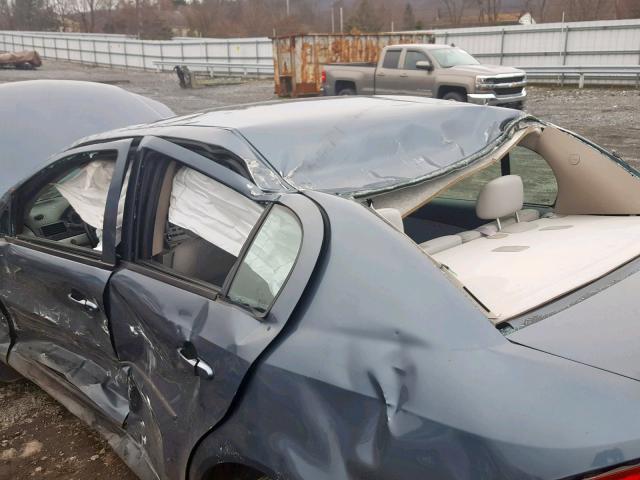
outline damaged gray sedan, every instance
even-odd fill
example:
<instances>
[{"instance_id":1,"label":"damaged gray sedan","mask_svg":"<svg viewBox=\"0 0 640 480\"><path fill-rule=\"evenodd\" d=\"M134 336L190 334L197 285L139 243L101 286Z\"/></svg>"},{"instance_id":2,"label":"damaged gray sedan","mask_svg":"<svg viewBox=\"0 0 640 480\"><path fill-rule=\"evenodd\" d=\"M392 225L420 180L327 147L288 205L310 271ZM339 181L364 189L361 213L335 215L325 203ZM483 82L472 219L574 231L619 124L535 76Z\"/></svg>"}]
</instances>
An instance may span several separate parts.
<instances>
[{"instance_id":1,"label":"damaged gray sedan","mask_svg":"<svg viewBox=\"0 0 640 480\"><path fill-rule=\"evenodd\" d=\"M171 113L138 98L121 106L137 125L87 137L50 159L36 157L19 138L2 137L5 160L32 167L33 175L3 173L6 190L1 209L0 279L0 376L29 378L105 436L116 451L141 478L164 479L627 479L640 479L640 348L640 303L640 178L628 164L581 137L513 110L412 98L352 97L241 106L157 121ZM77 130L77 137L125 125L98 114L93 125L69 112L58 127L66 132L43 144L52 146ZM47 87L47 96L64 98L64 85ZM102 111L87 93L87 111Z\"/></svg>"}]
</instances>

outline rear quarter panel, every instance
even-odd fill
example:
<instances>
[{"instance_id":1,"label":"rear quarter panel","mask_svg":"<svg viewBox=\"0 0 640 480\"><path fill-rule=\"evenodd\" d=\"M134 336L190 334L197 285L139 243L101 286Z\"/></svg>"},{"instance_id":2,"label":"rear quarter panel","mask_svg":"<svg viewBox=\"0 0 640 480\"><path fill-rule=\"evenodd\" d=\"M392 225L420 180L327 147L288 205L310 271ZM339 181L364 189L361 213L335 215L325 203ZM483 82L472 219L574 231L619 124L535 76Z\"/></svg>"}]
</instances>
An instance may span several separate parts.
<instances>
[{"instance_id":1,"label":"rear quarter panel","mask_svg":"<svg viewBox=\"0 0 640 480\"><path fill-rule=\"evenodd\" d=\"M336 82L341 81L346 81L355 83L357 94L374 94L374 83L375 67L359 67L337 66L326 66L325 69L327 77L327 84L332 90L327 94L334 95L339 93L336 88Z\"/></svg>"},{"instance_id":2,"label":"rear quarter panel","mask_svg":"<svg viewBox=\"0 0 640 480\"><path fill-rule=\"evenodd\" d=\"M316 193L310 195L325 207L332 237L304 297L287 326L254 367L236 404L223 424L204 438L192 456L190 478L195 479L219 462L238 462L255 466L275 478L299 479L396 478L491 479L561 478L640 457L640 417L635 412L640 401L640 386L630 380L509 343L428 258L406 237L356 203Z\"/></svg>"}]
</instances>

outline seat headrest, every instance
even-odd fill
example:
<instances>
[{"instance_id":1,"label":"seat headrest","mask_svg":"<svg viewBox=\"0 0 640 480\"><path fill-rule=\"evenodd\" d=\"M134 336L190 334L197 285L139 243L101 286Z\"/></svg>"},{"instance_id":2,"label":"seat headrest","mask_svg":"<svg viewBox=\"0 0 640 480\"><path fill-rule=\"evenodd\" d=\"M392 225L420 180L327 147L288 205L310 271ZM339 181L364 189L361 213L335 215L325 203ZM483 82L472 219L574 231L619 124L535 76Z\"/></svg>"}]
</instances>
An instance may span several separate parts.
<instances>
[{"instance_id":1,"label":"seat headrest","mask_svg":"<svg viewBox=\"0 0 640 480\"><path fill-rule=\"evenodd\" d=\"M400 211L394 208L382 208L375 211L393 226L400 231L404 233L404 226L402 217Z\"/></svg>"},{"instance_id":2,"label":"seat headrest","mask_svg":"<svg viewBox=\"0 0 640 480\"><path fill-rule=\"evenodd\" d=\"M476 205L476 214L481 219L489 219L493 220L513 215L523 208L524 195L523 186L521 177L517 175L506 175L493 180L486 184L481 191L478 197Z\"/></svg>"}]
</instances>

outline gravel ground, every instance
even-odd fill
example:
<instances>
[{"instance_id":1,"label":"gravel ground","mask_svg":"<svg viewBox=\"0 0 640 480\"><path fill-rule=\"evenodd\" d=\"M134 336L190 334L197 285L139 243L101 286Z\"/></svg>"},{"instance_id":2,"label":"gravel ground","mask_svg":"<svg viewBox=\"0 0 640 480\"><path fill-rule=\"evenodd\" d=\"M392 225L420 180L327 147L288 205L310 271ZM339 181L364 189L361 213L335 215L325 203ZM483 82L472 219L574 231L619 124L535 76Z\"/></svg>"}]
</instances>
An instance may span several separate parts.
<instances>
[{"instance_id":1,"label":"gravel ground","mask_svg":"<svg viewBox=\"0 0 640 480\"><path fill-rule=\"evenodd\" d=\"M111 451L104 441L38 388L25 380L13 384L0 386L0 480L35 478L59 479L112 478L124 480L134 479L133 475ZM633 89L587 89L583 90L530 87L529 112L539 117L575 131L618 153L633 164L640 165L640 91ZM272 81L252 81L234 84L227 82L213 87L190 90L180 90L175 76L169 73L131 72L101 68L91 68L68 63L47 61L43 67L36 71L0 70L0 83L34 79L63 79L86 80L114 84L131 91L149 96L166 104L179 114L225 105L274 99Z\"/></svg>"}]
</instances>

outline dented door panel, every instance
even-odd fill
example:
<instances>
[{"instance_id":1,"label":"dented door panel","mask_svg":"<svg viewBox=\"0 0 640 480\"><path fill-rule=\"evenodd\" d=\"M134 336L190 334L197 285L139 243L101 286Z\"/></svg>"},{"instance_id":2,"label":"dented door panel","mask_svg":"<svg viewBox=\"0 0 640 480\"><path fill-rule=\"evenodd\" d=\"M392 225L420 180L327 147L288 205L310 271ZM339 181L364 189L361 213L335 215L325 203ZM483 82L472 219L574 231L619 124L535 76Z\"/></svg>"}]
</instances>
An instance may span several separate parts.
<instances>
[{"instance_id":1,"label":"dented door panel","mask_svg":"<svg viewBox=\"0 0 640 480\"><path fill-rule=\"evenodd\" d=\"M111 277L109 293L114 340L122 362L131 366L129 381L130 414L126 423L127 432L142 445L161 478L182 478L186 471L190 453L200 439L223 419L233 403L250 368L282 329L300 299L317 261L324 236L324 225L318 208L308 199L298 194L283 196L279 201L297 214L304 233L297 261L286 283L267 315L260 319L247 310L231 303L220 295L210 294L173 281L170 276L158 272L143 264L126 263ZM194 365L190 358L202 363Z\"/></svg>"},{"instance_id":2,"label":"dented door panel","mask_svg":"<svg viewBox=\"0 0 640 480\"><path fill-rule=\"evenodd\" d=\"M119 377L116 355L111 342L109 324L103 301L103 292L111 273L109 269L41 251L16 241L2 245L1 267L4 274L0 278L0 296L15 325L16 342L9 355L9 365L13 356L21 356L23 360L40 364L53 371L84 393L112 419L121 425L127 413L126 386ZM82 296L97 308L86 308L71 300L70 295Z\"/></svg>"},{"instance_id":3,"label":"dented door panel","mask_svg":"<svg viewBox=\"0 0 640 480\"><path fill-rule=\"evenodd\" d=\"M187 462L190 449L186 446L195 444L199 437L221 419L235 394L252 358L260 351L255 348L271 336L271 326L257 321L237 308L175 287L164 282L125 268L114 275L111 284L111 298L116 343L122 361L132 365L130 384L131 413L126 426L128 433L143 445L156 468L167 478L178 478L181 467ZM196 369L181 356L181 350L190 348L213 369L213 378L208 379L197 375Z\"/></svg>"}]
</instances>

